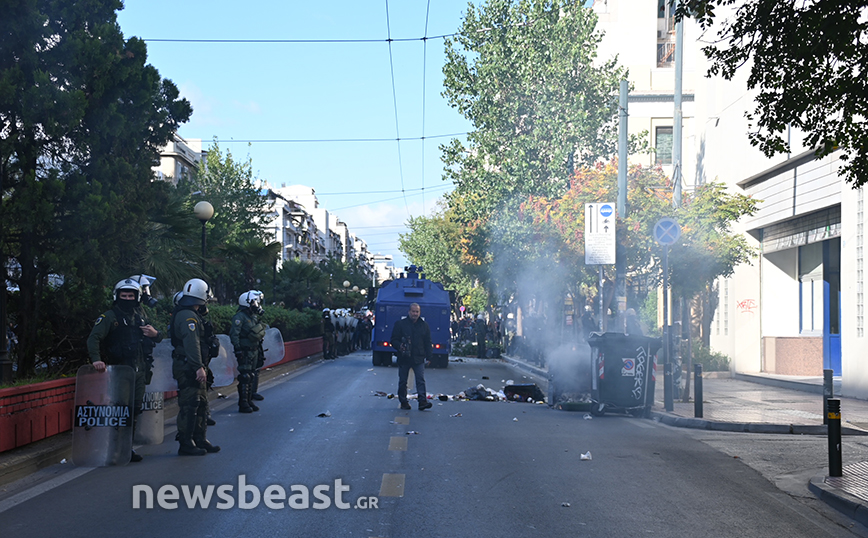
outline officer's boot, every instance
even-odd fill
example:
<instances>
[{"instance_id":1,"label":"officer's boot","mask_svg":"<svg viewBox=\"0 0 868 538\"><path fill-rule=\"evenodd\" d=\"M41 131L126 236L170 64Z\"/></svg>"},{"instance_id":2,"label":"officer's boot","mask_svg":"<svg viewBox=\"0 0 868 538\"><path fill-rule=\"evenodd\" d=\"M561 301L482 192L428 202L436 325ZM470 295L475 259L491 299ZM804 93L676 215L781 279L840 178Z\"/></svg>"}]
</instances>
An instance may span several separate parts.
<instances>
[{"instance_id":1,"label":"officer's boot","mask_svg":"<svg viewBox=\"0 0 868 538\"><path fill-rule=\"evenodd\" d=\"M253 378L251 392L251 407L253 407L255 412L259 410L252 402L254 400L260 401L264 400L264 396L263 396L258 393L258 389L260 372L261 371L257 370L253 374Z\"/></svg>"},{"instance_id":2,"label":"officer's boot","mask_svg":"<svg viewBox=\"0 0 868 538\"><path fill-rule=\"evenodd\" d=\"M196 428L194 432L193 439L198 449L203 449L208 453L215 453L220 451L220 447L211 444L206 438L207 424L207 404L203 402L199 406L196 417Z\"/></svg>"},{"instance_id":3,"label":"officer's boot","mask_svg":"<svg viewBox=\"0 0 868 538\"><path fill-rule=\"evenodd\" d=\"M188 406L180 406L177 418L178 434L178 438L180 445L178 452L179 455L184 455L199 456L204 455L208 452L203 448L198 448L193 441L193 434L195 426L195 408Z\"/></svg>"},{"instance_id":4,"label":"officer's boot","mask_svg":"<svg viewBox=\"0 0 868 538\"><path fill-rule=\"evenodd\" d=\"M238 396L239 400L238 404L240 413L252 413L253 411L250 405L249 398L249 391L250 387L249 374L245 373L241 373L238 377Z\"/></svg>"}]
</instances>

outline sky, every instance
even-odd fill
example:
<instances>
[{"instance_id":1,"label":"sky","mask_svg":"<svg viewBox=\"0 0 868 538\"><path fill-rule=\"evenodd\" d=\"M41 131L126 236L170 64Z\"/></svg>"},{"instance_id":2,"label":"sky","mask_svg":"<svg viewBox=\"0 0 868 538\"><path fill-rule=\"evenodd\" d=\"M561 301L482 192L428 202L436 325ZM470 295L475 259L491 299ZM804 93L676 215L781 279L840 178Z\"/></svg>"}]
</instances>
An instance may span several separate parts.
<instances>
[{"instance_id":1,"label":"sky","mask_svg":"<svg viewBox=\"0 0 868 538\"><path fill-rule=\"evenodd\" d=\"M137 36L148 43L148 61L165 78L172 80L193 106L192 118L177 133L185 139L201 139L207 147L215 137L222 151L230 150L237 161L251 157L254 174L273 188L300 183L315 189L320 204L348 224L350 231L366 241L370 252L394 255L396 268L407 264L398 247L398 237L410 216L429 215L437 209L436 202L453 187L442 179L441 145L472 130L470 124L443 99L444 36L458 31L467 6L467 0L336 0L326 3L292 0L205 1L127 0L117 19L126 38ZM230 42L226 40L264 40L272 42ZM372 42L338 42L364 39Z\"/></svg>"}]
</instances>

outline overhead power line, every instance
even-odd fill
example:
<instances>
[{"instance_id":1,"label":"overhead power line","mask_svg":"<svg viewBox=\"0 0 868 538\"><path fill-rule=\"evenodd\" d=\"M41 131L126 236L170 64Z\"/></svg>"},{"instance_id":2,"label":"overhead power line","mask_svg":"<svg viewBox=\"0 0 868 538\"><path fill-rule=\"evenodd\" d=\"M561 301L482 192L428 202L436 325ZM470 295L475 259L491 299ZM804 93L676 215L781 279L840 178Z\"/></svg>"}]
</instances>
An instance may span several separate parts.
<instances>
[{"instance_id":1,"label":"overhead power line","mask_svg":"<svg viewBox=\"0 0 868 538\"><path fill-rule=\"evenodd\" d=\"M369 43L415 42L419 41L424 42L434 39L442 39L457 36L457 33L439 35L415 38L399 38L373 39L187 39L165 38L143 38L142 40L146 42L200 43L257 44L259 43L268 44L284 43L289 44L338 44L344 43L348 44Z\"/></svg>"},{"instance_id":2,"label":"overhead power line","mask_svg":"<svg viewBox=\"0 0 868 538\"><path fill-rule=\"evenodd\" d=\"M466 132L455 133L416 137L378 138L350 138L328 139L218 139L214 140L219 143L325 143L366 142L392 142L413 141L438 138L442 138L460 136L469 134ZM190 139L195 137L186 137Z\"/></svg>"}]
</instances>

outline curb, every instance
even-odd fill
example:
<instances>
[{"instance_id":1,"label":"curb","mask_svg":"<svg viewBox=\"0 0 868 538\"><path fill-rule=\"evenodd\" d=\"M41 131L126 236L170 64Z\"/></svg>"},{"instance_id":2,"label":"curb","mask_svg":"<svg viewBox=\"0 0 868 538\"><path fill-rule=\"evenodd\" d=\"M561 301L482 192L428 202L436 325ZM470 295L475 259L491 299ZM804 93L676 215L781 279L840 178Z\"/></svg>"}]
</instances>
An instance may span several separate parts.
<instances>
[{"instance_id":1,"label":"curb","mask_svg":"<svg viewBox=\"0 0 868 538\"><path fill-rule=\"evenodd\" d=\"M657 411L651 411L650 415L652 419L671 426L678 427L716 431L747 433L780 434L807 435L827 435L827 427L823 425L768 424L760 423L736 423L713 421L700 418L690 418ZM847 427L841 427L841 435L858 436L868 436L868 431L865 431Z\"/></svg>"},{"instance_id":2,"label":"curb","mask_svg":"<svg viewBox=\"0 0 868 538\"><path fill-rule=\"evenodd\" d=\"M816 475L810 481L808 485L810 491L816 495L819 499L848 517L864 525L868 526L868 507L859 499L847 493L831 487L825 483L826 476L822 475Z\"/></svg>"}]
</instances>

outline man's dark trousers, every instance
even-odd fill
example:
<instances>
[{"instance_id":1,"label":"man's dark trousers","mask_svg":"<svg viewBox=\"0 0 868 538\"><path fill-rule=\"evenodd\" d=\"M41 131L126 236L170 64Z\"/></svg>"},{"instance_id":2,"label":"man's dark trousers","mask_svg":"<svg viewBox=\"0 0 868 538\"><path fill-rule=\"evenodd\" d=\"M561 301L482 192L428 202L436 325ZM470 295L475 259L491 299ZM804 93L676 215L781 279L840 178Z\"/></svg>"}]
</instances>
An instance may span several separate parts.
<instances>
[{"instance_id":1,"label":"man's dark trousers","mask_svg":"<svg viewBox=\"0 0 868 538\"><path fill-rule=\"evenodd\" d=\"M415 363L411 360L399 360L398 365L399 386L398 387L398 398L401 403L407 402L407 383L410 369L412 368L414 372L417 393L419 402L427 402L427 394L424 373L424 362L419 363Z\"/></svg>"}]
</instances>

